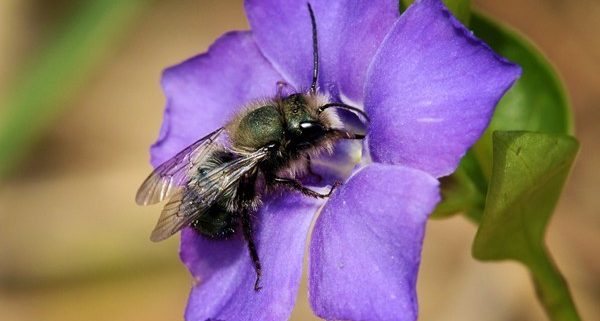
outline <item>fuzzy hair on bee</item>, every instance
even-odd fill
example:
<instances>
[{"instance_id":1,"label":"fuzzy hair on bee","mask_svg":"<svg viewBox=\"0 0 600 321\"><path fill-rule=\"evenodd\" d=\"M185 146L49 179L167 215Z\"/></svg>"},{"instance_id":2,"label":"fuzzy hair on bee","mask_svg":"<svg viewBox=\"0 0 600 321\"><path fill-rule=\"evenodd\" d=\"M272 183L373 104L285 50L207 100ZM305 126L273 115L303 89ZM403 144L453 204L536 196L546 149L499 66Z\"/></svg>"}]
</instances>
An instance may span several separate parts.
<instances>
[{"instance_id":1,"label":"fuzzy hair on bee","mask_svg":"<svg viewBox=\"0 0 600 321\"><path fill-rule=\"evenodd\" d=\"M284 89L291 86L282 81L278 82L276 94L273 98L263 99L249 103L222 127L195 142L156 168L141 185L136 196L136 202L141 205L149 205L168 200L150 237L152 241L164 240L184 228L190 227L203 236L214 239L226 239L241 229L245 239L256 273L255 290L260 290L261 265L252 230L252 217L262 204L261 200L265 194L280 189L286 189L316 198L327 198L340 183L333 183L328 193L321 193L304 186L299 178L312 173L310 159L325 153L332 153L335 142L341 139L363 139L364 135L347 131L337 114L337 109L347 110L360 116L368 123L368 118L362 110L339 102L332 102L330 97L317 92L319 64L317 32L314 13L308 3L313 38L313 70L311 87L307 90L283 94Z\"/></svg>"}]
</instances>

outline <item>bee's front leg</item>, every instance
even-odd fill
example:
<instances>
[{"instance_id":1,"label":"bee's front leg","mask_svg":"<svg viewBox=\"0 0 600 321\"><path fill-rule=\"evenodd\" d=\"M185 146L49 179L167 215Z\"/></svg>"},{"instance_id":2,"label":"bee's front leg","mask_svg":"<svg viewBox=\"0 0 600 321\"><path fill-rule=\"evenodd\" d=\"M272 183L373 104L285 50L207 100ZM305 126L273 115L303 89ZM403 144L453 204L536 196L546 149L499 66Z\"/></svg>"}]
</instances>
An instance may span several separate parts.
<instances>
[{"instance_id":1,"label":"bee's front leg","mask_svg":"<svg viewBox=\"0 0 600 321\"><path fill-rule=\"evenodd\" d=\"M308 172L311 176L315 177L317 181L315 182L320 183L323 179L322 175L319 174L314 172L312 168L310 155L306 155L307 166Z\"/></svg>"},{"instance_id":2,"label":"bee's front leg","mask_svg":"<svg viewBox=\"0 0 600 321\"><path fill-rule=\"evenodd\" d=\"M308 196L316 198L328 198L332 193L334 189L342 184L339 182L335 182L332 186L328 193L324 194L314 191L302 185L301 182L295 179L273 177L271 181L273 185L280 185L286 187L290 189L296 190Z\"/></svg>"},{"instance_id":3,"label":"bee's front leg","mask_svg":"<svg viewBox=\"0 0 600 321\"><path fill-rule=\"evenodd\" d=\"M361 140L367 137L363 134L359 134L350 132L343 129L338 129L330 128L327 133L330 137L338 139L349 139L353 140L354 139Z\"/></svg>"}]
</instances>

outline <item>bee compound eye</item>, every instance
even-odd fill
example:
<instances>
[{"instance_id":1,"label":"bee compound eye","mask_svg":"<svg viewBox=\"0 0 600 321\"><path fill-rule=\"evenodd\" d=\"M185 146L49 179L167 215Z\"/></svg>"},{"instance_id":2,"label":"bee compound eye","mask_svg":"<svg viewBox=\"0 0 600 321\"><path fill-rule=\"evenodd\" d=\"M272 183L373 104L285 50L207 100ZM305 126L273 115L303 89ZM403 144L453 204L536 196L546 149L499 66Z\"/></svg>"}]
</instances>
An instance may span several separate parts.
<instances>
[{"instance_id":1,"label":"bee compound eye","mask_svg":"<svg viewBox=\"0 0 600 321\"><path fill-rule=\"evenodd\" d=\"M326 130L323 125L317 122L311 121L307 121L305 122L301 122L299 125L303 137L307 139L315 139L320 137L324 134Z\"/></svg>"}]
</instances>

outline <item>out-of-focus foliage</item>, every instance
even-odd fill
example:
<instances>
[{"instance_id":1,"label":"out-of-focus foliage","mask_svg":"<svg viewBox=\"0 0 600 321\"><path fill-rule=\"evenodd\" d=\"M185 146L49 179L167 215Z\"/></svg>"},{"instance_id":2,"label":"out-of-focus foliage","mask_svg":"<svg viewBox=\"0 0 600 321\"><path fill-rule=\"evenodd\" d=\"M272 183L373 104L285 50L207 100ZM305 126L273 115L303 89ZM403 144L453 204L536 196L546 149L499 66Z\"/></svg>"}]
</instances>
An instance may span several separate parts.
<instances>
[{"instance_id":1,"label":"out-of-focus foliage","mask_svg":"<svg viewBox=\"0 0 600 321\"><path fill-rule=\"evenodd\" d=\"M81 2L77 12L71 16L57 32L55 37L39 55L33 64L24 70L21 79L10 92L6 102L0 102L6 111L0 125L0 179L7 175L16 164L64 110L68 101L103 60L127 27L133 22L132 18L151 1L139 0L120 1L116 0L95 0Z\"/></svg>"}]
</instances>

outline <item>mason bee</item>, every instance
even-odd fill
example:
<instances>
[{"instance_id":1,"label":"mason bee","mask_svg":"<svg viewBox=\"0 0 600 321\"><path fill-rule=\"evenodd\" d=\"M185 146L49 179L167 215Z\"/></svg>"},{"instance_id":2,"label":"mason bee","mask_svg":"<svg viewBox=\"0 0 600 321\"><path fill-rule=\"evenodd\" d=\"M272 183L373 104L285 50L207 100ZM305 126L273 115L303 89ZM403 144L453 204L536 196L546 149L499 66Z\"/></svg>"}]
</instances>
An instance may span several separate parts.
<instances>
[{"instance_id":1,"label":"mason bee","mask_svg":"<svg viewBox=\"0 0 600 321\"><path fill-rule=\"evenodd\" d=\"M253 237L251 215L261 204L261 196L274 189L285 188L300 192L310 197L327 198L339 183L334 183L327 193L323 194L306 187L297 178L311 172L310 157L333 149L333 142L342 139L363 139L364 135L351 132L344 129L335 109L344 109L359 115L368 121L366 114L360 109L338 102L329 102L328 97L317 92L319 65L317 31L314 13L309 3L308 8L312 27L313 57L312 83L308 91L283 95L283 89L288 85L281 81L277 85L277 93L274 98L250 103L224 126L198 140L158 167L143 182L136 195L136 202L141 205L154 204L169 198L150 237L152 241L162 241L186 227L190 227L205 237L216 239L228 238L241 228L256 272L255 290L260 290L261 265Z\"/></svg>"}]
</instances>

